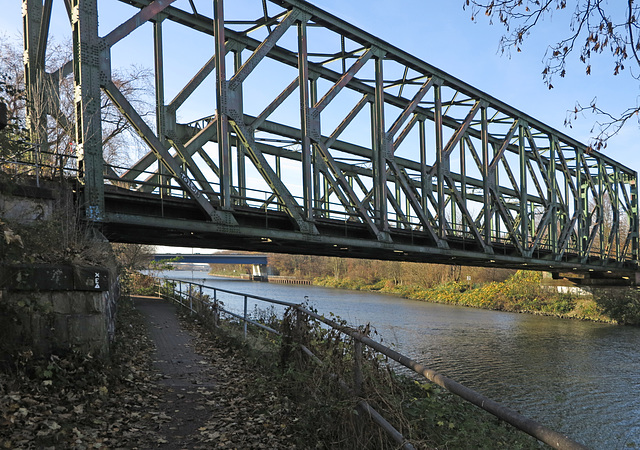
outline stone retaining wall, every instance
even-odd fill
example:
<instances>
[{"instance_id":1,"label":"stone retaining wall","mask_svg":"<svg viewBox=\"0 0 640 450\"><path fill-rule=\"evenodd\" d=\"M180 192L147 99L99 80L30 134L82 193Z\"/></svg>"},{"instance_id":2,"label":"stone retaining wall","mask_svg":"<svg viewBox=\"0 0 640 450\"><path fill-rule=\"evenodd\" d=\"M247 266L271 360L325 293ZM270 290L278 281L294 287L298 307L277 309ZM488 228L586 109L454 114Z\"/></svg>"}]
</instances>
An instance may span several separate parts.
<instances>
[{"instance_id":1,"label":"stone retaining wall","mask_svg":"<svg viewBox=\"0 0 640 450\"><path fill-rule=\"evenodd\" d=\"M0 267L0 350L6 353L20 349L31 349L36 355L44 355L75 350L101 357L108 356L110 344L115 334L115 316L116 302L119 296L119 283L114 273L103 268L54 265L20 265Z\"/></svg>"}]
</instances>

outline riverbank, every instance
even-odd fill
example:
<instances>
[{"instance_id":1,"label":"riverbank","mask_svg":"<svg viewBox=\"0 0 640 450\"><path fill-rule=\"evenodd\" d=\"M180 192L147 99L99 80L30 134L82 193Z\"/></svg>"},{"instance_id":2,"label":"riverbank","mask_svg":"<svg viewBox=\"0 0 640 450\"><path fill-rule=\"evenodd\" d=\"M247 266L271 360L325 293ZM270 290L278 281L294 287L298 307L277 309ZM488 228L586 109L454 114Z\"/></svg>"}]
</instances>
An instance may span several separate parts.
<instances>
[{"instance_id":1,"label":"riverbank","mask_svg":"<svg viewBox=\"0 0 640 450\"><path fill-rule=\"evenodd\" d=\"M415 285L397 284L391 279L381 279L373 283L368 283L360 279L325 277L314 278L314 284L319 286L353 290L371 291L400 296L404 298L445 304L511 312L553 316L557 317L608 323L635 324L640 323L640 307L638 306L637 291L630 289L603 289L590 296L557 293L541 285L542 277L541 272L519 271L502 282L492 282L480 285L472 285L454 281L440 284L429 288Z\"/></svg>"}]
</instances>

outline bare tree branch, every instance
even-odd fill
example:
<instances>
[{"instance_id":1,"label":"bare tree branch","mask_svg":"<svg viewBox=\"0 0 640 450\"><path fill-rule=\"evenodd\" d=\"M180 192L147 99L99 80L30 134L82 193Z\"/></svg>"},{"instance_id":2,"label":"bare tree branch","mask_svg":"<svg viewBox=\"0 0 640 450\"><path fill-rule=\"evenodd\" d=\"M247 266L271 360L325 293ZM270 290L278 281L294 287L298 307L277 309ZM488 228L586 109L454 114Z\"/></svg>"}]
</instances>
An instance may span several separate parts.
<instances>
[{"instance_id":1,"label":"bare tree branch","mask_svg":"<svg viewBox=\"0 0 640 450\"><path fill-rule=\"evenodd\" d=\"M623 6L603 0L574 0L575 8L566 27L566 36L548 44L544 59L543 81L549 89L553 88L552 80L555 75L565 77L567 73L567 63L572 54L578 52L578 58L585 66L586 75L591 75L591 56L598 54L609 54L613 67L613 75L619 75L625 68L625 64L631 64L636 70L629 71L633 78L640 80L640 42L638 38L638 18L640 6L632 0L627 0ZM465 0L465 8L470 7L473 21L477 20L479 14L484 13L492 23L496 17L506 30L499 43L501 51L509 53L512 48L520 52L525 39L530 36L536 26L567 8L567 0ZM608 139L618 133L633 117L637 117L640 108L637 104L618 114L611 113L602 109L593 101L589 107L583 107L577 103L575 110L570 113L565 121L568 126L581 112L590 112L604 119L596 123L592 131L598 133L592 138L594 148L604 148Z\"/></svg>"}]
</instances>

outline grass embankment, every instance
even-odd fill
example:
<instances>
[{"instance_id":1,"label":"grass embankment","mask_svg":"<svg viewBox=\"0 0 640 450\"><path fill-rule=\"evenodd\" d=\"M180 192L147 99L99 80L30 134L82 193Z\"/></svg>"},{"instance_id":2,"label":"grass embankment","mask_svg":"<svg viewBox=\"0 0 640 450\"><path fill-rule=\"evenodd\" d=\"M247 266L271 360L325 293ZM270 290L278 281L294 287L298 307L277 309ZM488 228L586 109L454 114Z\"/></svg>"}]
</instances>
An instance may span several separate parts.
<instances>
[{"instance_id":1,"label":"grass embankment","mask_svg":"<svg viewBox=\"0 0 640 450\"><path fill-rule=\"evenodd\" d=\"M542 276L541 272L519 271L503 282L493 282L481 285L470 285L459 282L448 282L430 288L418 286L396 284L391 280L383 279L373 283L367 283L362 280L347 279L338 279L331 277L315 278L314 284L327 287L356 290L375 291L399 296L406 298L432 302L512 312L537 314L603 322L611 322L637 323L630 314L620 318L611 312L611 292L607 295L583 296L556 293L541 286ZM635 302L635 300L626 298L626 302Z\"/></svg>"}]
</instances>

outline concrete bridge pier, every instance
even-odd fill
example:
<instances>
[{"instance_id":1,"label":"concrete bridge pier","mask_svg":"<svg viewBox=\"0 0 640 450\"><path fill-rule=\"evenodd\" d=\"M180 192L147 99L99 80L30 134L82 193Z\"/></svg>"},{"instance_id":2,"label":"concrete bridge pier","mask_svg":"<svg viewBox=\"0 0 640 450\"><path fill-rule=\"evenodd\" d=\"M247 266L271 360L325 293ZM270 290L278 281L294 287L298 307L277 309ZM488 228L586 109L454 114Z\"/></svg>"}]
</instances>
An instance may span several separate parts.
<instances>
[{"instance_id":1,"label":"concrete bridge pier","mask_svg":"<svg viewBox=\"0 0 640 450\"><path fill-rule=\"evenodd\" d=\"M267 265L265 264L256 264L252 265L252 275L251 279L255 281L261 281L268 282L268 276Z\"/></svg>"}]
</instances>

